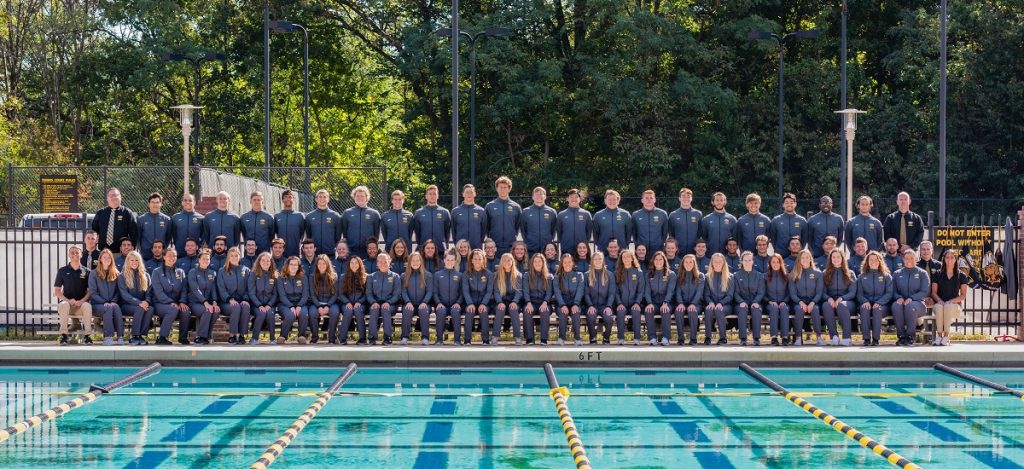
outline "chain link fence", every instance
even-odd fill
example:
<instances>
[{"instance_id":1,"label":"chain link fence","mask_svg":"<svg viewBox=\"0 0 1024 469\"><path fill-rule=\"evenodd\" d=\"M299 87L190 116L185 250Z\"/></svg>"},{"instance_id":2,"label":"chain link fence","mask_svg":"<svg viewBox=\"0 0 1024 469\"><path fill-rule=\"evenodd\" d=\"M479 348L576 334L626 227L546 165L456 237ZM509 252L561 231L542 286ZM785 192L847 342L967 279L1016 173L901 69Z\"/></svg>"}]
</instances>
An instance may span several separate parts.
<instances>
[{"instance_id":1,"label":"chain link fence","mask_svg":"<svg viewBox=\"0 0 1024 469\"><path fill-rule=\"evenodd\" d=\"M183 168L176 166L143 166L123 167L101 166L77 167L36 167L8 166L2 185L4 195L0 213L5 214L2 221L8 226L17 226L25 214L42 213L40 176L77 176L78 212L91 214L106 206L106 188L116 187L121 191L123 204L137 213L147 212L149 194L157 192L164 196L165 202L162 211L170 215L180 210L179 202L183 193ZM371 191L371 207L386 211L389 199L386 167L319 168L287 167L232 167L210 168L197 166L189 168L190 192L194 193L201 208L204 199L211 200L220 190L232 195L234 210L242 214L249 210L248 195L256 189L264 192L268 211L276 212L280 205L280 193L287 188L299 193L297 210L308 211L314 207L313 194L320 189L327 189L332 197L331 206L336 210L341 210L352 204L348 195L357 185L366 185Z\"/></svg>"}]
</instances>

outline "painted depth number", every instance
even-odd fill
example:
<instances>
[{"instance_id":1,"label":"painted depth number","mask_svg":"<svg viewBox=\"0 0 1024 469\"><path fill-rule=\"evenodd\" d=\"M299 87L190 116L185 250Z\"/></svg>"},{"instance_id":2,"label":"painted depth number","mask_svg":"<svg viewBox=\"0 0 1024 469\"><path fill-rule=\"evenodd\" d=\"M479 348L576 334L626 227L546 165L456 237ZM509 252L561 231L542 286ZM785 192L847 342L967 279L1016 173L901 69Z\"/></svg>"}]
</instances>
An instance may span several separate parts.
<instances>
[{"instance_id":1,"label":"painted depth number","mask_svg":"<svg viewBox=\"0 0 1024 469\"><path fill-rule=\"evenodd\" d=\"M580 352L578 355L578 361L601 361L601 354L604 352L599 351L595 352Z\"/></svg>"}]
</instances>

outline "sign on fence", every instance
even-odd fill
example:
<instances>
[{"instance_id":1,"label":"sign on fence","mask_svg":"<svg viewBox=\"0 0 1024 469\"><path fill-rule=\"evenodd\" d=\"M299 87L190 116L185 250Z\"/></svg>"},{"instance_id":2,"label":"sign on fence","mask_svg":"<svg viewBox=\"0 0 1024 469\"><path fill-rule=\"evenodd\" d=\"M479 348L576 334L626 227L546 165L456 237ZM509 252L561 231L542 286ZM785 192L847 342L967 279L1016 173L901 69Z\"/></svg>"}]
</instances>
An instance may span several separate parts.
<instances>
[{"instance_id":1,"label":"sign on fence","mask_svg":"<svg viewBox=\"0 0 1024 469\"><path fill-rule=\"evenodd\" d=\"M75 213L79 212L78 195L79 183L77 175L39 175L39 186L40 208L42 213Z\"/></svg>"}]
</instances>

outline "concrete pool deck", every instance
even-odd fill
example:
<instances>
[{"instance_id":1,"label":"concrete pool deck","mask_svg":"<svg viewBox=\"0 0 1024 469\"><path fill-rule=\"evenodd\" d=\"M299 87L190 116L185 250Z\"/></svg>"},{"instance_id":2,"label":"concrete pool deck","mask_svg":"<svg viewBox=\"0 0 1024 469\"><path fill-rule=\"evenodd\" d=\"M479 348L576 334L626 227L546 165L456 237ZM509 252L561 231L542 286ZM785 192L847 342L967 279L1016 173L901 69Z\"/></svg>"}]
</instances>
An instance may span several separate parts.
<instances>
[{"instance_id":1,"label":"concrete pool deck","mask_svg":"<svg viewBox=\"0 0 1024 469\"><path fill-rule=\"evenodd\" d=\"M0 365L135 366L158 361L167 366L310 367L355 362L362 366L492 368L542 365L547 362L557 366L598 367L657 367L690 368L733 367L741 363L765 367L827 367L831 368L930 367L936 363L965 367L1024 367L1024 344L967 342L944 347L920 345L911 348L890 346L864 347L805 347L677 346L521 346L397 346L268 345L250 346L226 345L190 346L124 346L80 345L58 346L51 343L23 342L0 342Z\"/></svg>"}]
</instances>

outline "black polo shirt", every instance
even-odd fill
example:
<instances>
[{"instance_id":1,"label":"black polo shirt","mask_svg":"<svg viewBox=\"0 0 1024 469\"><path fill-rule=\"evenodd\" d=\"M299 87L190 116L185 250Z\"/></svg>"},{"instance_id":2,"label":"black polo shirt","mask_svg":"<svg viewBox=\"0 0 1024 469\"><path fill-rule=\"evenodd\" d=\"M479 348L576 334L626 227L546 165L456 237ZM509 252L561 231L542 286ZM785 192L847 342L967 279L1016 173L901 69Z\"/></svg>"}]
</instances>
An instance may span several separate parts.
<instances>
[{"instance_id":1,"label":"black polo shirt","mask_svg":"<svg viewBox=\"0 0 1024 469\"><path fill-rule=\"evenodd\" d=\"M77 269L73 269L70 265L65 265L59 269L54 282L54 287L62 287L62 291L65 298L77 300L84 299L88 291L88 278L89 270L82 266Z\"/></svg>"},{"instance_id":2,"label":"black polo shirt","mask_svg":"<svg viewBox=\"0 0 1024 469\"><path fill-rule=\"evenodd\" d=\"M959 296L961 286L969 284L965 275L958 270L954 273L953 278L949 278L944 270L935 273L931 278L933 284L937 284L937 295L943 302L951 300Z\"/></svg>"}]
</instances>

